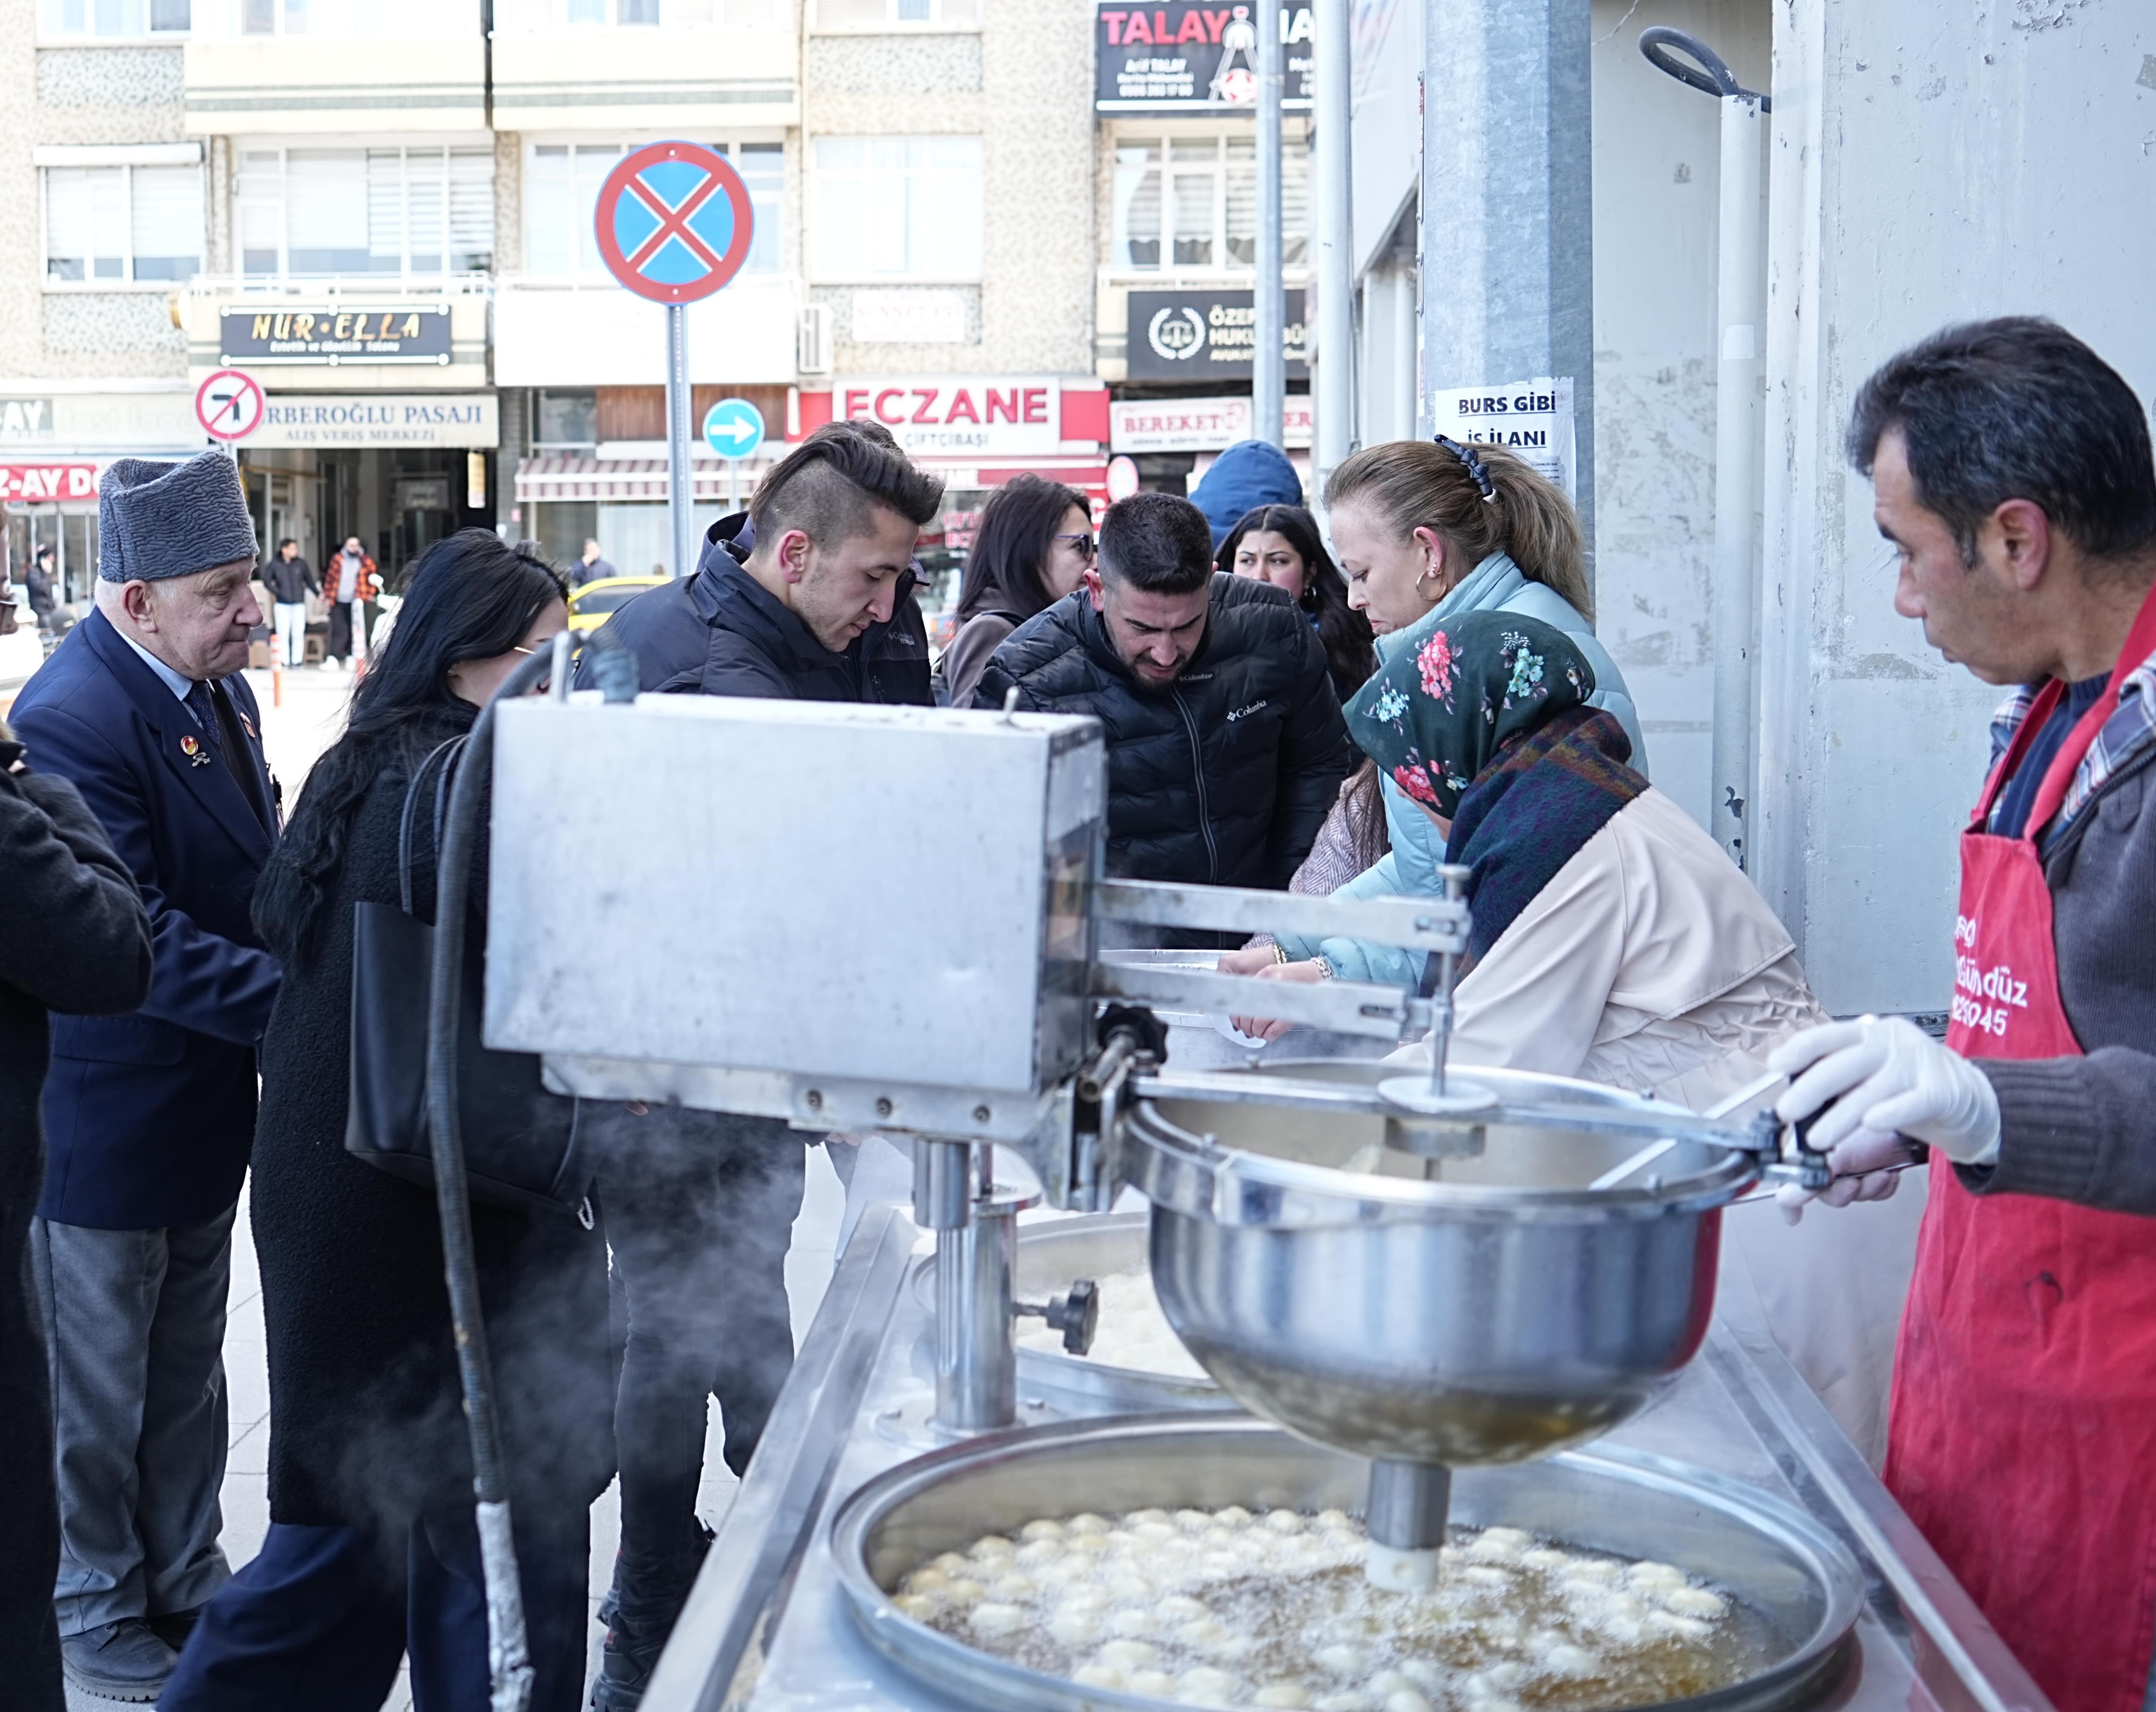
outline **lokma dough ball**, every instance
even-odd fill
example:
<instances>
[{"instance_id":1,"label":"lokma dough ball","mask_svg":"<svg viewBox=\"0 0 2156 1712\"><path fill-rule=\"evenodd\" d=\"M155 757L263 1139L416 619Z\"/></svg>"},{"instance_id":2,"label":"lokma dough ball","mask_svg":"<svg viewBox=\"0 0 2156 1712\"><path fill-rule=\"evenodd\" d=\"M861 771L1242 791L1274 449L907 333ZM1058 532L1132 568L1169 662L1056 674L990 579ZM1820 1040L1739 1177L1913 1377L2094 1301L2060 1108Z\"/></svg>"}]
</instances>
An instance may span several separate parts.
<instances>
[{"instance_id":1,"label":"lokma dough ball","mask_svg":"<svg viewBox=\"0 0 2156 1712\"><path fill-rule=\"evenodd\" d=\"M1161 1600L1156 1608L1163 1618L1183 1621L1209 1616L1208 1607L1201 1601L1185 1595L1172 1595Z\"/></svg>"},{"instance_id":2,"label":"lokma dough ball","mask_svg":"<svg viewBox=\"0 0 2156 1712\"><path fill-rule=\"evenodd\" d=\"M916 1621L926 1622L932 1618L940 1607L935 1600L918 1594L901 1594L893 1601L896 1608L904 1615Z\"/></svg>"},{"instance_id":3,"label":"lokma dough ball","mask_svg":"<svg viewBox=\"0 0 2156 1712\"><path fill-rule=\"evenodd\" d=\"M1134 1529L1143 1524L1155 1523L1167 1523L1169 1519L1168 1512L1157 1508L1147 1508L1127 1513L1122 1519L1125 1525Z\"/></svg>"},{"instance_id":4,"label":"lokma dough ball","mask_svg":"<svg viewBox=\"0 0 2156 1712\"><path fill-rule=\"evenodd\" d=\"M1666 1563L1647 1560L1632 1564L1625 1572L1625 1578L1633 1586L1650 1592L1657 1593L1689 1586L1688 1578L1681 1570Z\"/></svg>"},{"instance_id":5,"label":"lokma dough ball","mask_svg":"<svg viewBox=\"0 0 2156 1712\"><path fill-rule=\"evenodd\" d=\"M1214 1519L1217 1524L1236 1529L1247 1527L1252 1520L1251 1513L1240 1505L1230 1505L1215 1512Z\"/></svg>"},{"instance_id":6,"label":"lokma dough ball","mask_svg":"<svg viewBox=\"0 0 2156 1712\"><path fill-rule=\"evenodd\" d=\"M1374 1712L1375 1704L1368 1694L1355 1690L1342 1690L1324 1694L1313 1702L1314 1712Z\"/></svg>"},{"instance_id":7,"label":"lokma dough ball","mask_svg":"<svg viewBox=\"0 0 2156 1712\"><path fill-rule=\"evenodd\" d=\"M1442 1690L1447 1684L1448 1674L1442 1668L1430 1661L1418 1658L1411 1658L1401 1661L1396 1668L1398 1673L1408 1679L1409 1682L1426 1690Z\"/></svg>"},{"instance_id":8,"label":"lokma dough ball","mask_svg":"<svg viewBox=\"0 0 2156 1712\"><path fill-rule=\"evenodd\" d=\"M1103 1536L1110 1531L1110 1525L1102 1517L1092 1513L1081 1513L1069 1519L1065 1526L1068 1535L1075 1536Z\"/></svg>"},{"instance_id":9,"label":"lokma dough ball","mask_svg":"<svg viewBox=\"0 0 2156 1712\"><path fill-rule=\"evenodd\" d=\"M1127 1682L1128 1692L1156 1699L1167 1699L1174 1696L1177 1687L1177 1679L1169 1673L1156 1669L1142 1669L1132 1673Z\"/></svg>"},{"instance_id":10,"label":"lokma dough ball","mask_svg":"<svg viewBox=\"0 0 2156 1712\"><path fill-rule=\"evenodd\" d=\"M1065 1607L1057 1611L1050 1618L1047 1625L1048 1632L1055 1640L1066 1646L1075 1647L1086 1645L1098 1637L1101 1623L1097 1614L1090 1609L1074 1610Z\"/></svg>"},{"instance_id":11,"label":"lokma dough ball","mask_svg":"<svg viewBox=\"0 0 2156 1712\"><path fill-rule=\"evenodd\" d=\"M1154 1611L1144 1607L1132 1607L1115 1611L1106 1618L1105 1627L1112 1634L1127 1637L1136 1637L1151 1634L1159 1627L1159 1617Z\"/></svg>"},{"instance_id":12,"label":"lokma dough ball","mask_svg":"<svg viewBox=\"0 0 2156 1712\"><path fill-rule=\"evenodd\" d=\"M1072 1673L1071 1679L1076 1685L1120 1692L1125 1686L1125 1674L1120 1668L1096 1661L1080 1666Z\"/></svg>"},{"instance_id":13,"label":"lokma dough ball","mask_svg":"<svg viewBox=\"0 0 2156 1712\"><path fill-rule=\"evenodd\" d=\"M970 1576L974 1567L968 1558L956 1552L945 1552L933 1560L932 1567L941 1571L947 1577Z\"/></svg>"},{"instance_id":14,"label":"lokma dough ball","mask_svg":"<svg viewBox=\"0 0 2156 1712\"><path fill-rule=\"evenodd\" d=\"M981 1582L968 1578L953 1579L942 1591L942 1596L949 1604L962 1607L970 1607L985 1598L986 1589Z\"/></svg>"},{"instance_id":15,"label":"lokma dough ball","mask_svg":"<svg viewBox=\"0 0 2156 1712\"><path fill-rule=\"evenodd\" d=\"M1551 1648L1543 1657L1543 1666L1551 1674L1572 1678L1589 1678L1600 1673L1601 1663L1594 1654L1573 1644L1564 1643Z\"/></svg>"},{"instance_id":16,"label":"lokma dough ball","mask_svg":"<svg viewBox=\"0 0 2156 1712\"><path fill-rule=\"evenodd\" d=\"M1301 1709L1310 1706L1310 1698L1304 1688L1291 1683L1278 1683L1263 1687L1252 1695L1251 1703L1254 1706L1270 1709Z\"/></svg>"},{"instance_id":17,"label":"lokma dough ball","mask_svg":"<svg viewBox=\"0 0 2156 1712\"><path fill-rule=\"evenodd\" d=\"M999 1602L983 1602L974 1607L969 1618L970 1626L978 1634L998 1636L1014 1633L1029 1624L1028 1613L1019 1605Z\"/></svg>"},{"instance_id":18,"label":"lokma dough ball","mask_svg":"<svg viewBox=\"0 0 2156 1712\"><path fill-rule=\"evenodd\" d=\"M1231 1704L1239 1684L1233 1673L1214 1667L1199 1667L1186 1673L1176 1684L1176 1698L1184 1704L1204 1706L1224 1706Z\"/></svg>"},{"instance_id":19,"label":"lokma dough ball","mask_svg":"<svg viewBox=\"0 0 2156 1712\"><path fill-rule=\"evenodd\" d=\"M1057 1561L1068 1555L1065 1546L1059 1539L1040 1539L1032 1540L1020 1546L1015 1555L1015 1560L1024 1565L1031 1568Z\"/></svg>"},{"instance_id":20,"label":"lokma dough ball","mask_svg":"<svg viewBox=\"0 0 2156 1712\"><path fill-rule=\"evenodd\" d=\"M1051 1519L1037 1519L1028 1523L1020 1529L1020 1539L1025 1542L1059 1541L1065 1537L1066 1529L1063 1524Z\"/></svg>"},{"instance_id":21,"label":"lokma dough ball","mask_svg":"<svg viewBox=\"0 0 2156 1712\"><path fill-rule=\"evenodd\" d=\"M1321 1648L1312 1655L1314 1662L1324 1668L1342 1675L1359 1674L1368 1667L1367 1657L1360 1649L1343 1643L1336 1643Z\"/></svg>"},{"instance_id":22,"label":"lokma dough ball","mask_svg":"<svg viewBox=\"0 0 2156 1712\"><path fill-rule=\"evenodd\" d=\"M976 1540L970 1549L970 1555L975 1560L983 1561L1014 1556L1017 1547L1009 1538L998 1535L987 1535Z\"/></svg>"},{"instance_id":23,"label":"lokma dough ball","mask_svg":"<svg viewBox=\"0 0 2156 1712\"><path fill-rule=\"evenodd\" d=\"M1645 1621L1645 1627L1652 1632L1695 1641L1707 1638L1712 1632L1712 1626L1701 1619L1673 1614L1666 1612L1650 1612Z\"/></svg>"},{"instance_id":24,"label":"lokma dough ball","mask_svg":"<svg viewBox=\"0 0 2156 1712\"><path fill-rule=\"evenodd\" d=\"M948 1586L951 1576L931 1564L916 1570L905 1578L902 1586L906 1592L916 1594L928 1594L937 1592Z\"/></svg>"},{"instance_id":25,"label":"lokma dough ball","mask_svg":"<svg viewBox=\"0 0 2156 1712\"><path fill-rule=\"evenodd\" d=\"M1354 1526L1353 1519L1343 1510L1333 1507L1321 1512L1315 1519L1319 1525L1328 1529L1353 1529Z\"/></svg>"},{"instance_id":26,"label":"lokma dough ball","mask_svg":"<svg viewBox=\"0 0 2156 1712\"><path fill-rule=\"evenodd\" d=\"M1111 1641L1102 1646L1097 1656L1100 1661L1125 1671L1143 1668L1152 1665L1158 1656L1157 1648L1147 1642L1130 1638L1121 1638Z\"/></svg>"},{"instance_id":27,"label":"lokma dough ball","mask_svg":"<svg viewBox=\"0 0 2156 1712\"><path fill-rule=\"evenodd\" d=\"M1264 1519L1265 1525L1281 1534L1299 1534L1306 1526L1305 1518L1292 1510L1276 1509L1268 1512Z\"/></svg>"},{"instance_id":28,"label":"lokma dough ball","mask_svg":"<svg viewBox=\"0 0 2156 1712\"><path fill-rule=\"evenodd\" d=\"M1522 1552L1520 1561L1527 1567L1546 1572L1561 1569L1569 1560L1568 1554L1550 1547L1537 1547Z\"/></svg>"},{"instance_id":29,"label":"lokma dough ball","mask_svg":"<svg viewBox=\"0 0 2156 1712\"><path fill-rule=\"evenodd\" d=\"M1671 1590L1661 1595L1661 1602L1667 1610L1677 1615L1709 1620L1718 1619L1727 1612L1727 1603L1722 1597L1705 1589L1686 1586Z\"/></svg>"},{"instance_id":30,"label":"lokma dough ball","mask_svg":"<svg viewBox=\"0 0 2156 1712\"><path fill-rule=\"evenodd\" d=\"M1386 1694L1383 1703L1383 1712L1433 1712L1432 1702L1413 1688L1404 1688Z\"/></svg>"},{"instance_id":31,"label":"lokma dough ball","mask_svg":"<svg viewBox=\"0 0 2156 1712\"><path fill-rule=\"evenodd\" d=\"M988 1591L996 1599L1007 1602L1016 1602L1031 1599L1040 1591L1038 1583L1021 1573L1013 1572L998 1577L988 1585Z\"/></svg>"},{"instance_id":32,"label":"lokma dough ball","mask_svg":"<svg viewBox=\"0 0 2156 1712\"><path fill-rule=\"evenodd\" d=\"M1624 1566L1610 1559L1573 1558L1563 1571L1564 1577L1573 1580L1584 1580L1607 1584L1615 1582L1623 1576Z\"/></svg>"}]
</instances>

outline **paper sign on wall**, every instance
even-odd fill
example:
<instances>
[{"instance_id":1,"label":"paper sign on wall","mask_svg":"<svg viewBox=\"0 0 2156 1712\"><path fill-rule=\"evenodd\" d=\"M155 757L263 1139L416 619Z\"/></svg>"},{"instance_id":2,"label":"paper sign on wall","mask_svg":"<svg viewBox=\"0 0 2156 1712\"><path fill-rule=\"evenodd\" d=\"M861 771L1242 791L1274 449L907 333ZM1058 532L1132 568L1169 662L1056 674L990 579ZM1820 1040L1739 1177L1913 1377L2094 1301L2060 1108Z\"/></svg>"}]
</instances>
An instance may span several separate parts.
<instances>
[{"instance_id":1,"label":"paper sign on wall","mask_svg":"<svg viewBox=\"0 0 2156 1712\"><path fill-rule=\"evenodd\" d=\"M1573 379L1545 377L1517 383L1439 389L1432 397L1432 431L1466 444L1499 445L1514 452L1576 500Z\"/></svg>"}]
</instances>

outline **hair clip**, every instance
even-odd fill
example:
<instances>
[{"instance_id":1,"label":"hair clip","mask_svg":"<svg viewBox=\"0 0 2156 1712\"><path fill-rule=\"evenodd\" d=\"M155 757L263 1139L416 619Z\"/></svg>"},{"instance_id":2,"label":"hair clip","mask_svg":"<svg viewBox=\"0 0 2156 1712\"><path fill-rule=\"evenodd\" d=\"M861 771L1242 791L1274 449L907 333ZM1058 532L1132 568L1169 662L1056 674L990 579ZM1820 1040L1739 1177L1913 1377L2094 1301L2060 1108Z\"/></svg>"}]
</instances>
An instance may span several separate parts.
<instances>
[{"instance_id":1,"label":"hair clip","mask_svg":"<svg viewBox=\"0 0 2156 1712\"><path fill-rule=\"evenodd\" d=\"M1482 502L1492 502L1496 497L1496 489L1483 460L1469 447L1440 434L1434 436L1435 444L1452 454L1460 460L1477 486Z\"/></svg>"}]
</instances>

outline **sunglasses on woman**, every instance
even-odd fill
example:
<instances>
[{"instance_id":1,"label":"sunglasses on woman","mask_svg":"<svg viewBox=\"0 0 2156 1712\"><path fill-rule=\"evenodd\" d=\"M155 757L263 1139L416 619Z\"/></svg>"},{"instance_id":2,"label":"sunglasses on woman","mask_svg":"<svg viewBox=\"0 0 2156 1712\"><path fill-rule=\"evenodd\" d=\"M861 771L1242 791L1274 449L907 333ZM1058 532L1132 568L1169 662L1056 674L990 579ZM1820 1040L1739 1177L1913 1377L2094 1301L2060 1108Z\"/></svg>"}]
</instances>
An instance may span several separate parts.
<instances>
[{"instance_id":1,"label":"sunglasses on woman","mask_svg":"<svg viewBox=\"0 0 2156 1712\"><path fill-rule=\"evenodd\" d=\"M1089 532L1057 533L1051 537L1051 541L1070 542L1081 557L1090 559L1096 556L1096 544L1094 535Z\"/></svg>"}]
</instances>

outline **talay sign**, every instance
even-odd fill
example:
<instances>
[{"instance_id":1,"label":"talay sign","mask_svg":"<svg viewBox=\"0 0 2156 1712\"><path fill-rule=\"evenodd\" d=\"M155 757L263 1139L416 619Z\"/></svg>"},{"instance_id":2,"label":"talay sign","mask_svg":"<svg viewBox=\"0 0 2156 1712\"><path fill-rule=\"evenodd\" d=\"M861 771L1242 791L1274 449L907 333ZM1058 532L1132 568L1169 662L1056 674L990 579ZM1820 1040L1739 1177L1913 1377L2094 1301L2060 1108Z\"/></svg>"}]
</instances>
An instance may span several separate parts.
<instances>
[{"instance_id":1,"label":"talay sign","mask_svg":"<svg viewBox=\"0 0 2156 1712\"><path fill-rule=\"evenodd\" d=\"M1096 111L1106 112L1255 111L1258 34L1263 19L1277 12L1284 47L1283 106L1307 110L1312 104L1312 8L1306 4L1278 5L1276 0L1235 0L1229 4L1183 3L1137 7L1105 3L1096 8Z\"/></svg>"},{"instance_id":2,"label":"talay sign","mask_svg":"<svg viewBox=\"0 0 2156 1712\"><path fill-rule=\"evenodd\" d=\"M846 381L834 388L834 408L839 419L870 417L886 425L905 449L911 453L1001 456L1057 453L1061 445L1060 385L1055 377L932 378Z\"/></svg>"},{"instance_id":3,"label":"talay sign","mask_svg":"<svg viewBox=\"0 0 2156 1712\"><path fill-rule=\"evenodd\" d=\"M222 361L227 364L417 364L446 366L452 360L451 317L448 306L388 307L224 308L220 314Z\"/></svg>"},{"instance_id":4,"label":"talay sign","mask_svg":"<svg viewBox=\"0 0 2156 1712\"><path fill-rule=\"evenodd\" d=\"M1127 326L1127 362L1129 378L1184 380L1251 379L1256 344L1254 294L1250 291L1133 291L1129 294ZM1289 375L1301 378L1308 373L1305 339L1303 291L1286 291L1285 352Z\"/></svg>"}]
</instances>

